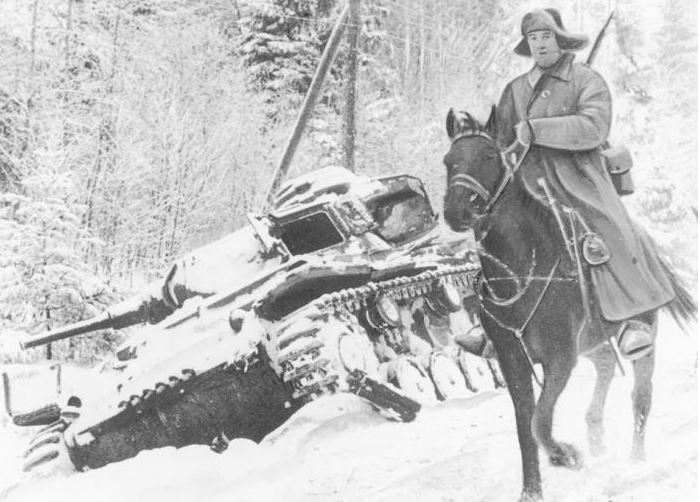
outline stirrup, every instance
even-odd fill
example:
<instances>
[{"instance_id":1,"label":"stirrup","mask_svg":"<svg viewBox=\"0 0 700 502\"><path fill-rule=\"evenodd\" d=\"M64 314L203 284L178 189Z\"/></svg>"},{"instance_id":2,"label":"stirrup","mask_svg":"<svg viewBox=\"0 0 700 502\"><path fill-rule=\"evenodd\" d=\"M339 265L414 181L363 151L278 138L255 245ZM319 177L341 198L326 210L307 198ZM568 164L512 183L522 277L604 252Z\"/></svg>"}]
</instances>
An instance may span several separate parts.
<instances>
[{"instance_id":1,"label":"stirrup","mask_svg":"<svg viewBox=\"0 0 700 502\"><path fill-rule=\"evenodd\" d=\"M648 355L653 351L653 337L651 329L649 325L638 320L630 320L623 323L616 336L621 354L626 359L632 361L639 359Z\"/></svg>"}]
</instances>

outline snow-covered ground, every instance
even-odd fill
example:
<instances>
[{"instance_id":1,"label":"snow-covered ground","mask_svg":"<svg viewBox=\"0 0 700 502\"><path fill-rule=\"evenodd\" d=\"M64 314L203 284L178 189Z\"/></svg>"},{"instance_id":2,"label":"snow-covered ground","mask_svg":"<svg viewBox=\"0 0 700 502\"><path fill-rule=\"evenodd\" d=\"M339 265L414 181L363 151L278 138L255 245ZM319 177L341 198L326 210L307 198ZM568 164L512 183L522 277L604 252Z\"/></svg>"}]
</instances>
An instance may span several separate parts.
<instances>
[{"instance_id":1,"label":"snow-covered ground","mask_svg":"<svg viewBox=\"0 0 700 502\"><path fill-rule=\"evenodd\" d=\"M220 456L202 446L147 451L130 460L85 473L30 479L20 478L20 455L29 435L4 421L0 434L0 499L4 502L35 501L228 501L341 502L368 501L516 501L520 488L520 462L511 404L506 391L490 391L425 409L412 424L389 423L353 396L334 396L310 404L260 444L238 439ZM545 495L547 501L697 501L698 444L697 337L684 335L667 319L663 318L658 346L653 405L648 424L646 464L629 461L632 431L631 376L615 376L606 411L606 453L596 458L587 453L583 416L593 389L593 365L582 358L558 407L555 425L556 436L579 445L585 453L585 466L577 472L551 467L542 458ZM51 389L53 383L48 368L40 368L41 379L34 368L11 367L13 373L24 371L26 379L16 379L15 393L26 383L24 394L15 396L17 406L41 396L40 381ZM77 378L84 373L66 371L66 378Z\"/></svg>"}]
</instances>

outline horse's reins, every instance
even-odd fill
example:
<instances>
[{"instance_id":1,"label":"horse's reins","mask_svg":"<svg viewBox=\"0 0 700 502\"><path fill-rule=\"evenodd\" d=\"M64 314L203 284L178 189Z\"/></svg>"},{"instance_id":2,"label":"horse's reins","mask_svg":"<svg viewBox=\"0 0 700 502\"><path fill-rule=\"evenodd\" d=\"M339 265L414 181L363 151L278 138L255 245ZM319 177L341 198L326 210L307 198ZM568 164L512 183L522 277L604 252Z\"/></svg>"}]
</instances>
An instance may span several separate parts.
<instances>
[{"instance_id":1,"label":"horse's reins","mask_svg":"<svg viewBox=\"0 0 700 502\"><path fill-rule=\"evenodd\" d=\"M560 258L558 258L546 279L544 287L538 296L529 314L520 327L516 328L504 323L487 310L482 301L482 311L497 324L501 328L512 332L520 344L527 359L534 379L541 388L543 385L534 369L534 362L528 349L523 339L524 332L534 316L551 284L554 280L554 275L560 263Z\"/></svg>"},{"instance_id":2,"label":"horse's reins","mask_svg":"<svg viewBox=\"0 0 700 502\"><path fill-rule=\"evenodd\" d=\"M462 173L457 173L450 178L450 186L460 186L474 192L486 202L482 214L484 216L488 215L499 200L521 166L530 149L530 145L521 145L517 139L506 150L501 151L502 163L504 167L503 176L495 192L491 194L477 179L470 175ZM520 344L528 362L533 376L538 385L542 388L542 383L535 371L533 359L523 339L524 332L534 316L551 284L555 280L554 275L561 259L557 259L549 274L545 279L545 284L528 316L520 327L513 327L504 323L494 316L486 307L482 298L482 311L500 327L513 333ZM482 130L477 129L464 131L452 139L453 144L461 139L473 137L482 137L494 143L493 138ZM524 290L521 294L516 293L515 298L510 300L508 304L514 304L524 296ZM493 280L509 279L514 281L515 277L500 277ZM518 156L517 148L524 148ZM529 284L534 277L529 277ZM539 280L544 279L537 276Z\"/></svg>"},{"instance_id":3,"label":"horse's reins","mask_svg":"<svg viewBox=\"0 0 700 502\"><path fill-rule=\"evenodd\" d=\"M481 300L482 309L485 315L492 319L498 326L513 333L520 344L530 366L532 374L538 385L542 386L538 376L534 369L534 362L528 349L524 342L523 338L524 332L538 309L547 291L553 282L558 281L572 282L572 278L564 277L554 277L556 271L561 259L557 260L548 275L545 277L533 275L536 258L533 249L533 266L527 276L520 276L512 274L504 277L494 277L484 281L484 286L492 296L496 296L489 286L490 282L506 281L515 282L516 286L524 280L523 288L515 293L511 298L505 299L496 298L492 299L486 299L481 296L481 288L477 288L477 293ZM488 301L500 307L511 306L522 299L529 286L533 281L545 281L544 287L540 292L533 306L524 322L517 328L509 325L500 320L486 308L485 301ZM484 256L495 259L488 252ZM510 272L510 267L504 264L501 264ZM496 259L497 263L501 261Z\"/></svg>"},{"instance_id":4,"label":"horse's reins","mask_svg":"<svg viewBox=\"0 0 700 502\"><path fill-rule=\"evenodd\" d=\"M555 282L576 282L576 279L569 277L558 277L534 275L534 271L536 264L535 252L533 248L532 261L527 276L517 275L505 264L489 253L483 251L479 251L478 256L488 258L505 269L507 276L498 276L483 280L484 285L491 297L487 300L493 304L500 307L511 306L518 302L523 296L532 282L548 281L548 283ZM512 296L508 298L502 298L492 289L490 285L499 282L507 282L516 284L516 293Z\"/></svg>"},{"instance_id":5,"label":"horse's reins","mask_svg":"<svg viewBox=\"0 0 700 502\"><path fill-rule=\"evenodd\" d=\"M506 150L501 151L502 163L504 167L503 176L495 192L491 194L477 179L470 175L462 173L454 174L450 180L450 186L460 186L475 193L486 203L479 217L488 216L521 166L530 149L530 145L523 145L516 140ZM513 333L518 340L528 361L533 376L538 385L543 386L535 371L534 362L523 339L525 329L533 318L552 282L559 281L574 282L574 278L555 278L554 274L560 262L559 258L546 278L529 275L523 278L513 275L506 277L500 277L490 278L493 282L505 280L518 282L519 279L526 279L527 283L522 291L518 291L512 298L503 300L498 298L489 301L496 305L511 306L521 300L531 282L545 280L544 286L524 323L518 328L507 325L493 315L486 307L482 298L482 311L500 327ZM577 335L577 344L590 319L587 290L585 290L581 259L577 247L573 253L568 245L566 233L558 214L554 211L569 254L574 254L575 261L577 268L584 306L584 318ZM482 137L494 143L493 138L482 130L476 129L469 129L452 138L452 144L464 138L475 137ZM617 363L625 374L618 354L614 349ZM518 148L523 149L518 155ZM488 288L488 280L484 284Z\"/></svg>"}]
</instances>

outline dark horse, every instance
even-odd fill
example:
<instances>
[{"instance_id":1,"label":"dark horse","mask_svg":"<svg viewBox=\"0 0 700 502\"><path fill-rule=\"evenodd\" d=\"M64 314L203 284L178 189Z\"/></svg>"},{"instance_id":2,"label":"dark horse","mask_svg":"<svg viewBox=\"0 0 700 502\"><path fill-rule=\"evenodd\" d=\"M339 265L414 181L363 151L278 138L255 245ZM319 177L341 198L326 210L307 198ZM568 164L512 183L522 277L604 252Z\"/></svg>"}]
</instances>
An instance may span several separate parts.
<instances>
[{"instance_id":1,"label":"dark horse","mask_svg":"<svg viewBox=\"0 0 700 502\"><path fill-rule=\"evenodd\" d=\"M555 440L552 435L552 422L555 405L568 380L580 353L592 359L597 373L594 395L586 416L591 451L595 453L603 448L603 408L615 367L615 356L608 337L619 328L619 324L604 322L583 305L577 262L569 258L555 214L528 192L517 174L511 175L494 140L495 128L493 111L486 126L482 126L466 113L449 111L446 129L453 144L445 157L448 184L444 207L445 221L457 232L472 228L479 243L483 278L480 290L482 325L496 349L514 406L522 459L523 479L522 500L541 500L542 491L537 445L542 447L553 464L575 468L581 466L581 456L574 446ZM634 420L633 439L633 458L643 460L645 427L651 404L654 350L634 361L634 387L632 395ZM678 321L692 319L696 308L692 298L667 266L677 298L667 306ZM533 364L542 364L542 389L536 402L532 378ZM644 315L656 335L656 311ZM529 157L525 155L522 169L527 169Z\"/></svg>"}]
</instances>

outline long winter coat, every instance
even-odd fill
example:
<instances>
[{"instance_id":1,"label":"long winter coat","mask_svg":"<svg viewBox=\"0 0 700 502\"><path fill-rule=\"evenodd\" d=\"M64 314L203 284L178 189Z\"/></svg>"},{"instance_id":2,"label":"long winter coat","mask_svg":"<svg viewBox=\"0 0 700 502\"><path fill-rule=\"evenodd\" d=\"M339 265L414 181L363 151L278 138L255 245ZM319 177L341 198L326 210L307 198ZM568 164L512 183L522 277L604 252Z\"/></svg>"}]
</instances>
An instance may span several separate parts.
<instances>
[{"instance_id":1,"label":"long winter coat","mask_svg":"<svg viewBox=\"0 0 700 502\"><path fill-rule=\"evenodd\" d=\"M623 320L664 305L674 298L672 287L646 234L635 227L615 190L600 153L600 146L607 138L611 121L611 97L606 83L598 73L586 66L574 63L574 54L565 53L545 78L538 67L517 78L506 86L497 110L498 143L501 149L515 141L514 126L523 119L529 118L533 134L533 148L519 172L528 190L542 201L544 196L536 180L544 176L558 203L577 209L590 228L601 236L610 250L611 258L607 263L591 267L591 277L603 316L610 321Z\"/></svg>"}]
</instances>

